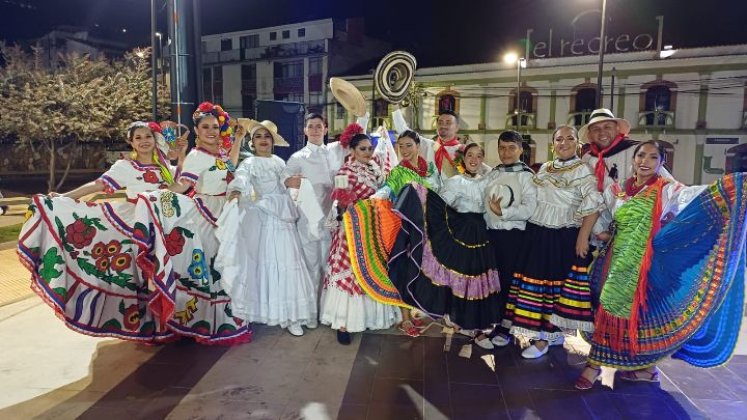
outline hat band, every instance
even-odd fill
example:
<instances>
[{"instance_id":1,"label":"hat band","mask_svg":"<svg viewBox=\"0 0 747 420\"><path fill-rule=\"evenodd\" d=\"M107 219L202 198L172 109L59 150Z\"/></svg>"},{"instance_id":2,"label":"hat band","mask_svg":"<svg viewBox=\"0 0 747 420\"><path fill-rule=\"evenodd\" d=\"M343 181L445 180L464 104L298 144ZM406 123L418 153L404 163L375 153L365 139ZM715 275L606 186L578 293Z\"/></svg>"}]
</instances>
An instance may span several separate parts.
<instances>
[{"instance_id":1,"label":"hat band","mask_svg":"<svg viewBox=\"0 0 747 420\"><path fill-rule=\"evenodd\" d=\"M608 118L615 119L614 115L610 114L612 113L600 112L595 112L597 113L592 113L590 117L590 120L598 117L604 117Z\"/></svg>"}]
</instances>

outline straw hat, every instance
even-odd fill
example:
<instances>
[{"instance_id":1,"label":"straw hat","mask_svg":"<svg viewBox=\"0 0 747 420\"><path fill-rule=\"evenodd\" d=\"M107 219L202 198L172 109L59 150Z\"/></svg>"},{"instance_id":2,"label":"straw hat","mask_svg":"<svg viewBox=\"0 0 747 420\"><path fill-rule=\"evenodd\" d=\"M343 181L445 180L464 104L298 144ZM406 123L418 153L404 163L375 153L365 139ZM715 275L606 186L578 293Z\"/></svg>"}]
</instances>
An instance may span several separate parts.
<instances>
[{"instance_id":1,"label":"straw hat","mask_svg":"<svg viewBox=\"0 0 747 420\"><path fill-rule=\"evenodd\" d=\"M273 138L273 145L279 147L288 147L291 145L278 133L278 129L275 123L269 120L266 120L259 122L253 119L245 118L237 118L238 124L244 127L250 139L252 138L255 131L260 128L264 128L267 129Z\"/></svg>"},{"instance_id":2,"label":"straw hat","mask_svg":"<svg viewBox=\"0 0 747 420\"><path fill-rule=\"evenodd\" d=\"M363 117L366 113L366 105L364 97L361 93L354 85L349 82L339 78L332 77L330 80L330 88L334 97L344 108L358 117Z\"/></svg>"},{"instance_id":3,"label":"straw hat","mask_svg":"<svg viewBox=\"0 0 747 420\"><path fill-rule=\"evenodd\" d=\"M618 125L619 131L627 136L630 131L630 124L627 120L620 118L616 118L610 109L601 108L593 111L587 124L581 127L579 131L579 139L583 142L588 142L587 136L589 127L594 124L605 121L615 121Z\"/></svg>"},{"instance_id":4,"label":"straw hat","mask_svg":"<svg viewBox=\"0 0 747 420\"><path fill-rule=\"evenodd\" d=\"M517 177L512 176L500 177L496 182L494 182L489 184L485 191L486 198L487 197L501 198L500 207L503 209L520 205L522 198L521 194L522 190ZM497 216L491 211L487 211L486 214L487 218L492 222L499 222L503 220L501 217Z\"/></svg>"}]
</instances>

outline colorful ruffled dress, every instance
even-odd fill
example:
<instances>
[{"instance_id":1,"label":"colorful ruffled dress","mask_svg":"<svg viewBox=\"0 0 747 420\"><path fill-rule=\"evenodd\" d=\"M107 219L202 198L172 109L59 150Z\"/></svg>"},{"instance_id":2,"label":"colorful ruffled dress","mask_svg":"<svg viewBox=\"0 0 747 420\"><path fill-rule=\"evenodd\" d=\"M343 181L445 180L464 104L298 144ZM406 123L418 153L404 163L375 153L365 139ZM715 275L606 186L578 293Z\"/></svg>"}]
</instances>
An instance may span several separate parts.
<instances>
[{"instance_id":1,"label":"colorful ruffled dress","mask_svg":"<svg viewBox=\"0 0 747 420\"><path fill-rule=\"evenodd\" d=\"M447 180L441 192L442 196L417 184L407 185L402 191L395 206L395 212L400 215L403 224L392 250L388 267L390 277L405 303L419 308L432 316L441 317L448 315L451 321L466 329L488 328L500 319L498 308L499 277L493 249L488 237L484 215L484 204L483 200L484 180L458 175Z\"/></svg>"},{"instance_id":2,"label":"colorful ruffled dress","mask_svg":"<svg viewBox=\"0 0 747 420\"><path fill-rule=\"evenodd\" d=\"M537 205L526 226L525 235L506 307L505 319L511 323L511 334L537 340L556 340L564 335L559 328L577 329L587 331L593 329L593 320L588 270L591 259L591 251L586 259L576 256L576 242L583 218L601 210L604 205L602 196L596 189L596 181L590 168L578 158L574 157L566 161L556 160L543 164L534 179L537 186Z\"/></svg>"},{"instance_id":3,"label":"colorful ruffled dress","mask_svg":"<svg viewBox=\"0 0 747 420\"><path fill-rule=\"evenodd\" d=\"M347 239L353 234L346 231L350 224L342 223L332 232L332 242L327 263L329 269L324 279L320 307L320 320L322 324L330 325L332 329L344 328L349 332L359 332L369 329L387 329L402 320L400 310L395 306L381 303L369 297L357 281L351 265L351 247ZM344 189L336 188L333 192L333 198L344 207L369 198L381 187L383 175L377 164L373 162L367 164L352 160L344 164L336 176L346 176L349 188Z\"/></svg>"},{"instance_id":4,"label":"colorful ruffled dress","mask_svg":"<svg viewBox=\"0 0 747 420\"><path fill-rule=\"evenodd\" d=\"M169 315L160 311L158 302L162 300L162 292L151 284L136 263L140 247L132 235L137 223L135 203L139 194L167 186L159 167L128 160L119 160L96 181L110 194L121 189L126 189L127 201L88 203L65 197L50 197L39 195L32 197L26 220L20 233L17 249L20 260L32 273L32 288L71 329L84 334L101 337L112 337L141 342L160 342L170 340L174 334L165 324Z\"/></svg>"},{"instance_id":5,"label":"colorful ruffled dress","mask_svg":"<svg viewBox=\"0 0 747 420\"><path fill-rule=\"evenodd\" d=\"M150 201L151 206L139 206L141 230L136 236L142 236L144 242L151 251L149 275L166 291L174 291L163 294L171 299L161 305L174 313L168 325L180 334L189 336L204 344L232 345L247 342L251 339L251 332L245 321L233 314L230 298L221 284L222 273L214 265L220 241L216 235L218 223L226 198L227 186L234 174L228 170L227 158L196 147L188 154L183 164L179 181L192 185L191 197L170 192L154 193L142 198Z\"/></svg>"},{"instance_id":6,"label":"colorful ruffled dress","mask_svg":"<svg viewBox=\"0 0 747 420\"><path fill-rule=\"evenodd\" d=\"M589 362L624 370L636 370L650 367L669 355L699 367L713 367L727 362L734 351L743 314L747 231L747 174L735 173L726 176L709 186L686 187L672 180L660 178L638 191L628 182L623 189L613 184L612 196L615 231L613 239L595 264L593 279L598 296L594 330Z\"/></svg>"},{"instance_id":7,"label":"colorful ruffled dress","mask_svg":"<svg viewBox=\"0 0 747 420\"><path fill-rule=\"evenodd\" d=\"M398 214L392 211L392 203L407 184L414 183L436 191L440 188L440 177L433 163L428 163L420 157L418 168L413 168L406 162L402 162L392 170L383 186L373 195L373 199L359 201L345 213L343 221L351 249L350 257L352 269L358 283L372 299L382 303L405 307L412 307L403 301L397 289L389 278L387 265L392 247L401 227L401 220Z\"/></svg>"}]
</instances>

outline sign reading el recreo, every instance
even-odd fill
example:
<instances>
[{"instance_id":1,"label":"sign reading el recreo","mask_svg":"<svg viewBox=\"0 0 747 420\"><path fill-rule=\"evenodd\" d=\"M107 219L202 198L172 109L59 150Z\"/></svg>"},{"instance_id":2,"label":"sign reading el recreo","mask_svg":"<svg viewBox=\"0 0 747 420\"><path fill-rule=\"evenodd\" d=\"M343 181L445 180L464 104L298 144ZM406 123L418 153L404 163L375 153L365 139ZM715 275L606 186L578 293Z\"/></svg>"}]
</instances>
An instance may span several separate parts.
<instances>
[{"instance_id":1,"label":"sign reading el recreo","mask_svg":"<svg viewBox=\"0 0 747 420\"><path fill-rule=\"evenodd\" d=\"M526 55L532 58L545 58L599 54L600 40L598 23L596 27L596 36L591 36L592 31L578 31L574 20L572 24L571 36L560 35L553 28L549 28L548 33L543 36L535 33L534 29L528 29L526 35ZM605 54L652 50L661 48L661 40L655 35L648 33L628 34L630 33L614 34L609 32L605 35L604 50ZM658 33L661 34L663 30L663 16L656 17L659 23ZM585 32L589 36L582 36Z\"/></svg>"}]
</instances>

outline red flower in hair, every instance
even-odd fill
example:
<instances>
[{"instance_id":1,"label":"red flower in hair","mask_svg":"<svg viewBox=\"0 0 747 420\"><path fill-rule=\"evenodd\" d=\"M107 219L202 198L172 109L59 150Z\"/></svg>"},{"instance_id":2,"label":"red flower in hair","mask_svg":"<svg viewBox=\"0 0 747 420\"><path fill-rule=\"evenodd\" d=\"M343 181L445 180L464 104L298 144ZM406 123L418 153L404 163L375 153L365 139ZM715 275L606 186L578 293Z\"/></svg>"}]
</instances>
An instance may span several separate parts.
<instances>
[{"instance_id":1,"label":"red flower in hair","mask_svg":"<svg viewBox=\"0 0 747 420\"><path fill-rule=\"evenodd\" d=\"M162 131L161 127L158 123L151 121L147 123L147 124L149 128L152 132L162 133Z\"/></svg>"},{"instance_id":2,"label":"red flower in hair","mask_svg":"<svg viewBox=\"0 0 747 420\"><path fill-rule=\"evenodd\" d=\"M206 101L202 103L198 106L198 110L203 113L209 113L213 111L214 107L215 106L211 103Z\"/></svg>"},{"instance_id":3,"label":"red flower in hair","mask_svg":"<svg viewBox=\"0 0 747 420\"><path fill-rule=\"evenodd\" d=\"M350 123L344 130L341 134L339 140L341 145L346 148L348 147L352 139L355 135L364 133L364 129L356 123Z\"/></svg>"}]
</instances>

